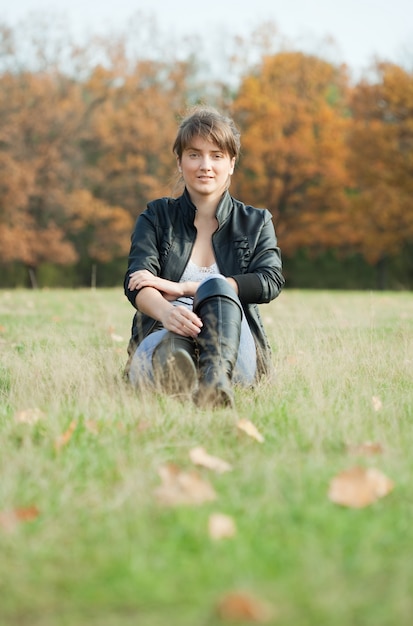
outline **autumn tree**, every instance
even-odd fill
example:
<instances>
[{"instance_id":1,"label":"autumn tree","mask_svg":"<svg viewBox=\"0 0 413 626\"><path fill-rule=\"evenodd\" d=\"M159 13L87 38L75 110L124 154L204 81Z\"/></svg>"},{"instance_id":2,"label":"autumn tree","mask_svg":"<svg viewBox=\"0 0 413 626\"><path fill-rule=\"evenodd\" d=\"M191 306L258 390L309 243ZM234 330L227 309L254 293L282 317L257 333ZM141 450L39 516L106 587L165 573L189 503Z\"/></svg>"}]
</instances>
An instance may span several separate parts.
<instances>
[{"instance_id":1,"label":"autumn tree","mask_svg":"<svg viewBox=\"0 0 413 626\"><path fill-rule=\"evenodd\" d=\"M354 183L351 201L352 218L355 231L360 234L358 247L368 262L377 266L381 287L385 284L384 268L388 259L400 255L404 250L410 257L410 270L413 276L413 73L389 63L378 63L375 69L374 79L368 80L364 79L354 88L351 105L353 120L349 137L350 152L349 167Z\"/></svg>"},{"instance_id":2,"label":"autumn tree","mask_svg":"<svg viewBox=\"0 0 413 626\"><path fill-rule=\"evenodd\" d=\"M67 181L71 179L71 163L75 157L72 138L77 129L81 106L78 90L70 81L57 80L47 75L36 75L25 72L18 74L6 74L0 77L0 189L0 258L2 262L20 260L33 271L43 260L58 263L73 263L77 256L73 245L66 239L64 206Z\"/></svg>"},{"instance_id":3,"label":"autumn tree","mask_svg":"<svg viewBox=\"0 0 413 626\"><path fill-rule=\"evenodd\" d=\"M93 112L86 132L82 134L81 140L85 158L84 184L94 195L110 204L124 207L134 217L141 212L151 198L170 192L173 185L173 174L175 170L172 147L177 121L177 112L184 109L185 95L186 65L151 61L140 61L130 70L121 74L119 70L96 67L84 87L85 99L93 101L101 99L102 103Z\"/></svg>"},{"instance_id":4,"label":"autumn tree","mask_svg":"<svg viewBox=\"0 0 413 626\"><path fill-rule=\"evenodd\" d=\"M285 255L290 255L302 247L318 252L333 247L344 248L351 242L352 234L344 218L349 203L346 194L347 179L345 131L348 124L345 114L346 96L348 85L346 68L335 66L316 57L298 52L284 52L264 57L257 69L244 77L233 106L233 112L242 132L242 152L241 173L234 178L233 192L249 202L268 208L273 213Z\"/></svg>"},{"instance_id":5,"label":"autumn tree","mask_svg":"<svg viewBox=\"0 0 413 626\"><path fill-rule=\"evenodd\" d=\"M92 38L85 46L73 45L61 29L43 29L38 22L16 32L0 23L0 264L23 262L35 282L36 267L44 263L75 265L84 282L93 263L110 263L127 255L133 222L152 197L177 193L174 158L171 149L179 118L189 105L199 102L214 104L234 117L242 132L241 171L233 177L231 192L243 200L272 210L284 255L292 256L302 248L316 255L330 249L345 254L360 252L369 263L382 267L386 259L403 253L411 255L413 244L412 206L413 74L392 64L378 64L375 77L350 88L346 68L302 52L275 52L281 41L273 24L265 24L252 35L251 46L235 46L247 52L222 59L222 68L232 66L231 80L208 82L207 68L194 42L169 40L139 16L129 24L128 33Z\"/></svg>"},{"instance_id":6,"label":"autumn tree","mask_svg":"<svg viewBox=\"0 0 413 626\"><path fill-rule=\"evenodd\" d=\"M60 63L42 58L40 45L36 49L36 71L20 71L11 31L3 28L0 59L7 68L0 77L0 263L18 261L27 265L34 284L36 269L41 263L68 264L86 260L107 262L127 254L134 217L144 208L144 203L159 192L161 181L169 182L173 168L171 149L176 110L183 103L185 65L169 62L142 61L131 64L124 47L117 42L100 41L99 57L105 62L82 70L83 81L63 71ZM73 47L72 58L75 65L88 58L85 51Z\"/></svg>"}]
</instances>

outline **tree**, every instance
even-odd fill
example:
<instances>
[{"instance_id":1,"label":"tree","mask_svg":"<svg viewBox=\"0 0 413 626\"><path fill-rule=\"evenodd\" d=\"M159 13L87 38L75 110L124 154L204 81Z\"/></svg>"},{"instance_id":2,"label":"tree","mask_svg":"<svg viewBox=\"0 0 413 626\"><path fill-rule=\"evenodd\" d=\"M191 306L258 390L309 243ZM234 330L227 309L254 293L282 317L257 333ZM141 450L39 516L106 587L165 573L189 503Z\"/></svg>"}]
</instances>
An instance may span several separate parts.
<instances>
[{"instance_id":1,"label":"tree","mask_svg":"<svg viewBox=\"0 0 413 626\"><path fill-rule=\"evenodd\" d=\"M123 207L135 216L144 209L148 200L169 190L175 168L172 153L172 146L176 125L176 114L184 105L186 66L148 61L141 61L130 71L122 75L112 69L96 67L84 89L85 99L93 101L102 97L102 104L93 111L86 133L82 134L81 140L86 162L84 185L98 197L108 203Z\"/></svg>"},{"instance_id":2,"label":"tree","mask_svg":"<svg viewBox=\"0 0 413 626\"><path fill-rule=\"evenodd\" d=\"M18 74L7 73L0 77L0 190L0 261L5 262L20 260L34 272L37 266L45 260L61 264L72 263L76 260L76 251L65 235L65 189L71 177L70 163L76 158L73 136L78 126L81 107L78 90L72 82L42 75L34 75L26 72Z\"/></svg>"},{"instance_id":3,"label":"tree","mask_svg":"<svg viewBox=\"0 0 413 626\"><path fill-rule=\"evenodd\" d=\"M267 207L274 216L285 254L290 255L303 246L316 252L334 247L346 247L352 239L352 233L343 217L347 211L348 201L345 191L347 185L345 132L348 125L346 114L347 75L344 67L336 67L316 57L297 52L284 52L264 57L256 71L244 77L233 106L234 115L242 130L242 175L234 178L234 192L251 203Z\"/></svg>"},{"instance_id":4,"label":"tree","mask_svg":"<svg viewBox=\"0 0 413 626\"><path fill-rule=\"evenodd\" d=\"M351 206L354 229L360 234L358 247L369 263L376 265L379 271L379 283L383 288L386 259L397 256L404 250L413 251L413 74L393 64L377 63L375 70L375 82L361 81L354 89L351 104L353 122L349 136L350 154L349 167L354 181Z\"/></svg>"}]
</instances>

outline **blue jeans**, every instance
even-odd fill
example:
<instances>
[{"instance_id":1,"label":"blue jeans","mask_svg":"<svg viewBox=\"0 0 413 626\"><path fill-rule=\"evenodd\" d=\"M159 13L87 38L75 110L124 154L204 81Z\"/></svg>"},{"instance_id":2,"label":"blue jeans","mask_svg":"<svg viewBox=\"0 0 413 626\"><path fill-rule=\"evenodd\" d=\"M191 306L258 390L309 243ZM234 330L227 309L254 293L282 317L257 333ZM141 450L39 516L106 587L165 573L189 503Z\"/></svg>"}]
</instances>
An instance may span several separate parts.
<instances>
[{"instance_id":1,"label":"blue jeans","mask_svg":"<svg viewBox=\"0 0 413 626\"><path fill-rule=\"evenodd\" d=\"M155 348L159 343L168 331L165 329L161 329L150 334L141 342L134 354L131 363L129 373L129 379L134 386L149 385L153 384L152 356ZM256 373L257 360L255 343L250 329L244 314L242 316L240 341L238 355L233 374L233 383L245 386L249 386L253 384ZM226 279L221 275L213 274L206 277L202 283L212 278L218 278Z\"/></svg>"}]
</instances>

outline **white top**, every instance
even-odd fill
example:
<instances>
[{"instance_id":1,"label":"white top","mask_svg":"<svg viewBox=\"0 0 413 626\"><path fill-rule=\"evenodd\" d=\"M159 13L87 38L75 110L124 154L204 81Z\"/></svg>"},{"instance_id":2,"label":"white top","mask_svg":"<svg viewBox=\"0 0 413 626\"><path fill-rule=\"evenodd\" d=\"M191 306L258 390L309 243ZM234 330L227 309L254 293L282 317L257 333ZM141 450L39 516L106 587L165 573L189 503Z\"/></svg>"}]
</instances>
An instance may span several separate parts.
<instances>
[{"instance_id":1,"label":"white top","mask_svg":"<svg viewBox=\"0 0 413 626\"><path fill-rule=\"evenodd\" d=\"M200 281L204 279L207 275L212 274L220 274L219 269L217 264L215 263L210 266L198 266L190 259L185 269L179 282L194 281Z\"/></svg>"},{"instance_id":2,"label":"white top","mask_svg":"<svg viewBox=\"0 0 413 626\"><path fill-rule=\"evenodd\" d=\"M181 277L179 282L185 282L189 281L200 282L210 275L216 275L220 273L217 263L214 263L210 266L198 266L190 259ZM182 304L191 308L193 303L193 297L188 296L184 296L173 302L176 304Z\"/></svg>"}]
</instances>

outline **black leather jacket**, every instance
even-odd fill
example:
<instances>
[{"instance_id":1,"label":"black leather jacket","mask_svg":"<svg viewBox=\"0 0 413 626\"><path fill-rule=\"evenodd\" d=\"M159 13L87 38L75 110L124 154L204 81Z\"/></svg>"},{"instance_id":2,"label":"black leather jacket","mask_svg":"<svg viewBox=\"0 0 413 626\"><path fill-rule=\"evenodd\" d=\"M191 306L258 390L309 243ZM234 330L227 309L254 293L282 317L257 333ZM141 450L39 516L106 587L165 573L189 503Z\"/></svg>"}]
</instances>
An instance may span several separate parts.
<instances>
[{"instance_id":1,"label":"black leather jacket","mask_svg":"<svg viewBox=\"0 0 413 626\"><path fill-rule=\"evenodd\" d=\"M212 238L213 249L220 272L227 277L231 277L237 282L240 300L256 344L259 374L268 372L270 367L270 349L257 305L269 302L278 296L284 284L280 254L270 212L245 205L225 192L219 204L216 214L219 226ZM190 258L197 232L194 223L196 209L186 190L179 198L163 198L150 202L144 212L138 217L131 241L131 247L124 285L125 294L135 308L136 290L132 291L127 288L130 273L139 270L147 270L153 274L178 283ZM132 323L132 335L128 350L131 356L146 335L162 327L160 323L137 310Z\"/></svg>"}]
</instances>

